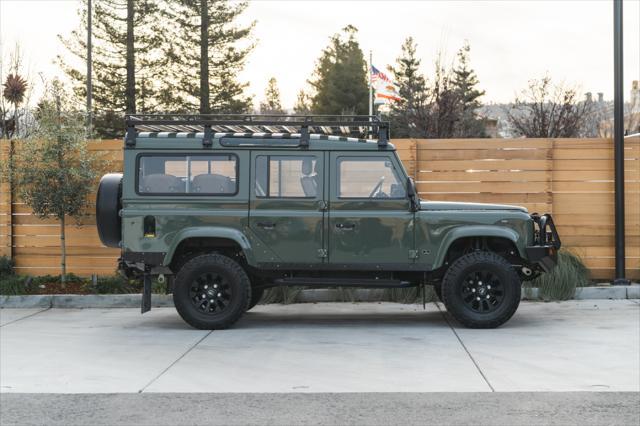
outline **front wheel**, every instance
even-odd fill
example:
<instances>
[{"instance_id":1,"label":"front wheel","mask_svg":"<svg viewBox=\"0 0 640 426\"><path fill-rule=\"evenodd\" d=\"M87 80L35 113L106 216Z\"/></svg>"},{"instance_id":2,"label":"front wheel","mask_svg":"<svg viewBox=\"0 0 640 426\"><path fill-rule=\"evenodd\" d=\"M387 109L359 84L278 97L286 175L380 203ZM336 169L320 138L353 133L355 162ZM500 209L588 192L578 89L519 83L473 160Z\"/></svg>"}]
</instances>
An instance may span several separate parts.
<instances>
[{"instance_id":1,"label":"front wheel","mask_svg":"<svg viewBox=\"0 0 640 426\"><path fill-rule=\"evenodd\" d=\"M456 260L448 269L442 283L442 298L448 312L459 322L463 325L470 328L494 328L503 324L511 318L519 306L521 295L521 280L512 266L507 260L495 253L478 251L463 256Z\"/></svg>"},{"instance_id":2,"label":"front wheel","mask_svg":"<svg viewBox=\"0 0 640 426\"><path fill-rule=\"evenodd\" d=\"M251 296L251 287L249 279L243 268L235 261L225 256L218 254L205 254L193 258L182 265L176 276L173 294L174 303L179 314L188 323L195 328L212 330L227 328L237 321L247 309Z\"/></svg>"}]
</instances>

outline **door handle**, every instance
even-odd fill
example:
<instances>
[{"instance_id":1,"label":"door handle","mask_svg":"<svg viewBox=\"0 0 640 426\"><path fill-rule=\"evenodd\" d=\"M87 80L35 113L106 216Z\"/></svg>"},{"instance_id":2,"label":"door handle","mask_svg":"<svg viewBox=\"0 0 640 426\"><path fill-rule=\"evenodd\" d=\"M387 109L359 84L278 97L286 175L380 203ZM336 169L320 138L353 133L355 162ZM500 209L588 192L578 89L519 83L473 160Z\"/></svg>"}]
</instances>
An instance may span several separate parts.
<instances>
[{"instance_id":1,"label":"door handle","mask_svg":"<svg viewBox=\"0 0 640 426\"><path fill-rule=\"evenodd\" d=\"M275 228L276 224L272 222L259 222L258 221L257 226L267 230L270 230Z\"/></svg>"},{"instance_id":2,"label":"door handle","mask_svg":"<svg viewBox=\"0 0 640 426\"><path fill-rule=\"evenodd\" d=\"M336 223L335 226L336 229L346 231L350 231L354 230L356 225L353 223Z\"/></svg>"}]
</instances>

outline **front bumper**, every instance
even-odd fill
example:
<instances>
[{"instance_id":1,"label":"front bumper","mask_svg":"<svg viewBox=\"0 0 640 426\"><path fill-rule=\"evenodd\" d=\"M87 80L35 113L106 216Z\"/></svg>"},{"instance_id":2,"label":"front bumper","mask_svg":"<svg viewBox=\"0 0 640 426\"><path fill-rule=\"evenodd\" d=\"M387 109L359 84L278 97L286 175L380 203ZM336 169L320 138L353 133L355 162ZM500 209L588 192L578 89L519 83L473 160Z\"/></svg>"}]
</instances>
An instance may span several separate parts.
<instances>
[{"instance_id":1,"label":"front bumper","mask_svg":"<svg viewBox=\"0 0 640 426\"><path fill-rule=\"evenodd\" d=\"M539 215L534 212L531 216L537 228L534 233L534 245L525 248L527 257L531 265L537 269L545 272L549 272L556 266L558 257L558 252L561 247L561 242L552 218L550 214Z\"/></svg>"}]
</instances>

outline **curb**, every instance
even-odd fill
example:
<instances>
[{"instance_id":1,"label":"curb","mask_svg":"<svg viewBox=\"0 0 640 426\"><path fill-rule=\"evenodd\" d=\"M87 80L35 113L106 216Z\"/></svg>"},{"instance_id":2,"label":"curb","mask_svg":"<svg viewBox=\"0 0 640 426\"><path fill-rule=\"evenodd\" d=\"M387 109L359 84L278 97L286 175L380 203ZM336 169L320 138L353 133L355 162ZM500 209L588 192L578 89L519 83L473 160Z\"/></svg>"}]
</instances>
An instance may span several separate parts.
<instances>
[{"instance_id":1,"label":"curb","mask_svg":"<svg viewBox=\"0 0 640 426\"><path fill-rule=\"evenodd\" d=\"M93 308L138 308L141 304L141 294L103 295L65 295L38 295L0 296L0 308L63 308L70 309ZM628 286L606 286L577 288L575 293L574 300L640 299L640 285L635 284ZM345 300L341 289L307 289L300 291L296 297L296 303L310 303L337 302ZM383 296L384 289L357 289L352 293L353 301L362 302L379 302ZM174 307L172 295L152 294L152 307ZM538 288L523 289L522 298L526 300L538 300Z\"/></svg>"}]
</instances>

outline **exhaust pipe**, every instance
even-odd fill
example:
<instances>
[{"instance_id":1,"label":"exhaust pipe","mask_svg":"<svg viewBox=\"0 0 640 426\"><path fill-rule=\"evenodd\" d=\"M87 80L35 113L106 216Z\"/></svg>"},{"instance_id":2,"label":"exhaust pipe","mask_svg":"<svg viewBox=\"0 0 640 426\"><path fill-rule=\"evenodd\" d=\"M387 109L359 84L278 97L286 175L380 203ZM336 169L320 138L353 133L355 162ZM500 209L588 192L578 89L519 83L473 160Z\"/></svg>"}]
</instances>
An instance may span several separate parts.
<instances>
[{"instance_id":1,"label":"exhaust pipe","mask_svg":"<svg viewBox=\"0 0 640 426\"><path fill-rule=\"evenodd\" d=\"M521 270L524 275L528 277L532 275L533 271L530 268L526 267L522 267L522 269Z\"/></svg>"}]
</instances>

